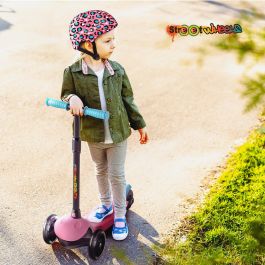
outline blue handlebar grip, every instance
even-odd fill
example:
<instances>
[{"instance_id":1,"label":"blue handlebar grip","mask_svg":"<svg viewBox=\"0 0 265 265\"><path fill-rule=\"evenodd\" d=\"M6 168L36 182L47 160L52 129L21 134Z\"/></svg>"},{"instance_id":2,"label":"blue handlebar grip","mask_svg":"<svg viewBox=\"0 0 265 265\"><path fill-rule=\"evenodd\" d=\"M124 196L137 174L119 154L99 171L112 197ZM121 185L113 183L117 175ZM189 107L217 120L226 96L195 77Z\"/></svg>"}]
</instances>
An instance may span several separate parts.
<instances>
[{"instance_id":1,"label":"blue handlebar grip","mask_svg":"<svg viewBox=\"0 0 265 265\"><path fill-rule=\"evenodd\" d=\"M84 107L84 111L83 112L85 116L90 115L88 116L92 116L96 118L105 120L109 118L109 113L108 111L104 111L96 109L88 108L89 107Z\"/></svg>"},{"instance_id":2,"label":"blue handlebar grip","mask_svg":"<svg viewBox=\"0 0 265 265\"><path fill-rule=\"evenodd\" d=\"M104 120L109 119L109 113L110 112L101 110L90 108L86 107L84 107L83 112L85 116L91 116L99 119L103 119ZM69 103L61 101L62 100L51 99L53 98L47 98L46 101L46 105L49 106L50 106L67 110L71 109Z\"/></svg>"},{"instance_id":3,"label":"blue handlebar grip","mask_svg":"<svg viewBox=\"0 0 265 265\"><path fill-rule=\"evenodd\" d=\"M47 98L46 101L46 105L49 106L50 106L63 109L68 110L69 108L69 103L64 102L59 100L56 100L51 98Z\"/></svg>"}]
</instances>

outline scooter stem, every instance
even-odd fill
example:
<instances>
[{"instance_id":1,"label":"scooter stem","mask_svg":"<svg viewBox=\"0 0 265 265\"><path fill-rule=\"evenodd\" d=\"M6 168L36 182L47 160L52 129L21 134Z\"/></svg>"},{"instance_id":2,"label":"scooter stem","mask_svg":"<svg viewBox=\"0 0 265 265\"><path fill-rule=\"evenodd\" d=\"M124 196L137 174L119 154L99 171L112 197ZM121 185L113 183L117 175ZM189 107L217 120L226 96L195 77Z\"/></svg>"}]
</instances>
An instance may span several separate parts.
<instances>
[{"instance_id":1,"label":"scooter stem","mask_svg":"<svg viewBox=\"0 0 265 265\"><path fill-rule=\"evenodd\" d=\"M72 141L73 161L73 209L71 215L74 218L81 218L81 212L79 208L80 198L80 156L81 150L80 129L80 116L76 115L74 115L74 133Z\"/></svg>"}]
</instances>

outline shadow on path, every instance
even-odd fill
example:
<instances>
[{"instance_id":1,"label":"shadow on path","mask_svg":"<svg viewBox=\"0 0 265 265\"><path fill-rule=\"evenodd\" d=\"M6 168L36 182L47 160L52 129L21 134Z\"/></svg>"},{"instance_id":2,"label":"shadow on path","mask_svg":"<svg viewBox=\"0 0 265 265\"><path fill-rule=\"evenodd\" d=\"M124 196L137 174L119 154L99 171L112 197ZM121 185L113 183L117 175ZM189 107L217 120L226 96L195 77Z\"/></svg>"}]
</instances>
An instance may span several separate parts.
<instances>
[{"instance_id":1,"label":"shadow on path","mask_svg":"<svg viewBox=\"0 0 265 265\"><path fill-rule=\"evenodd\" d=\"M0 12L3 13L3 12L10 13L16 13L14 9L6 7L4 7L4 6L0 4Z\"/></svg>"},{"instance_id":2,"label":"shadow on path","mask_svg":"<svg viewBox=\"0 0 265 265\"><path fill-rule=\"evenodd\" d=\"M203 2L205 2L209 4L215 5L221 7L231 10L240 14L244 14L249 15L256 17L257 15L257 14L253 9L252 11L252 6L249 6L249 9L251 10L241 8L237 8L233 7L227 3L224 3L212 0L207 0ZM261 14L258 14L259 18L264 20L265 19L265 15Z\"/></svg>"},{"instance_id":3,"label":"shadow on path","mask_svg":"<svg viewBox=\"0 0 265 265\"><path fill-rule=\"evenodd\" d=\"M64 248L57 242L53 243L52 246L54 253L60 265L70 265L74 264L79 265L97 265L101 264L112 265L122 264L131 265L152 265L155 259L155 254L151 247L139 240L144 238L153 244L160 245L158 241L155 238L158 234L154 227L146 220L131 210L127 213L127 217L129 229L129 236L123 241L116 241L112 239L110 228L106 233L107 238L104 251L101 257L97 260L92 260L88 254L88 247L83 247L73 250Z\"/></svg>"},{"instance_id":4,"label":"shadow on path","mask_svg":"<svg viewBox=\"0 0 265 265\"><path fill-rule=\"evenodd\" d=\"M1 18L0 19L0 31L7 30L11 28L12 24L5 20ZM16 13L15 10L14 10L10 8L6 8L2 5L0 5L0 13L6 12L7 13Z\"/></svg>"},{"instance_id":5,"label":"shadow on path","mask_svg":"<svg viewBox=\"0 0 265 265\"><path fill-rule=\"evenodd\" d=\"M4 20L0 18L0 31L2 31L7 30L11 28L12 24L7 21Z\"/></svg>"}]
</instances>

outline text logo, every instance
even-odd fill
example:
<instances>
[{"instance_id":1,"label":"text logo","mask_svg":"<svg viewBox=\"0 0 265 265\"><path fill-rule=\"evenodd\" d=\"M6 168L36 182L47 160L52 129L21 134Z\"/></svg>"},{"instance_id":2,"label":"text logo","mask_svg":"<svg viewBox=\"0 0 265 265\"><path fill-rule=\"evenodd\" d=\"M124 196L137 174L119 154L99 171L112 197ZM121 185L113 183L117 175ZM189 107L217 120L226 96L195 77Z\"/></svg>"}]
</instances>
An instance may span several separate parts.
<instances>
[{"instance_id":1,"label":"text logo","mask_svg":"<svg viewBox=\"0 0 265 265\"><path fill-rule=\"evenodd\" d=\"M185 25L168 25L166 28L166 32L172 37L172 41L173 41L176 34L178 34L181 36L188 36L188 35L192 36L196 36L199 34L217 34L215 33L222 34L242 33L242 28L239 24L229 25L218 25L216 26L212 23L210 23L210 27L208 26L189 25L191 26Z\"/></svg>"}]
</instances>

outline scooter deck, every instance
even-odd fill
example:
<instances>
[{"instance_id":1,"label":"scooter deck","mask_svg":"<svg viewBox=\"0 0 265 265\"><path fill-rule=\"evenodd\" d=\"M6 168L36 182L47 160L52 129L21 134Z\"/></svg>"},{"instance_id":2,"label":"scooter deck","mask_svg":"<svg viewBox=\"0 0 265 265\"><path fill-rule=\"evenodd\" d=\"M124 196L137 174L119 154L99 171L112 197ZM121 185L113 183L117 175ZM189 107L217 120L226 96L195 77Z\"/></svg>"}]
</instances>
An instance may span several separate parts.
<instances>
[{"instance_id":1,"label":"scooter deck","mask_svg":"<svg viewBox=\"0 0 265 265\"><path fill-rule=\"evenodd\" d=\"M111 228L114 223L114 213L111 214L104 218L101 222L97 223L98 222L93 222L89 221L90 227L92 231L93 232L94 232L100 229L104 231L106 231L110 228ZM89 220L89 218L88 218L90 214L88 214L83 217Z\"/></svg>"},{"instance_id":2,"label":"scooter deck","mask_svg":"<svg viewBox=\"0 0 265 265\"><path fill-rule=\"evenodd\" d=\"M106 231L113 226L114 222L114 211L113 213L104 218L101 222L98 223L89 221L90 225L90 227L92 230L94 232L100 229L104 231ZM90 213L86 215L83 217L87 219L88 220L89 220ZM126 208L128 204L128 203L127 199L126 202ZM114 209L114 205L112 205L113 207ZM127 214L127 211L126 212Z\"/></svg>"}]
</instances>

